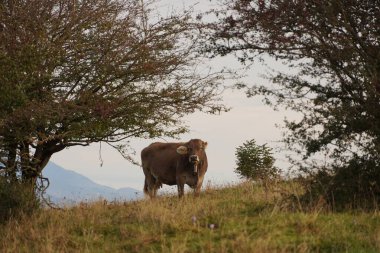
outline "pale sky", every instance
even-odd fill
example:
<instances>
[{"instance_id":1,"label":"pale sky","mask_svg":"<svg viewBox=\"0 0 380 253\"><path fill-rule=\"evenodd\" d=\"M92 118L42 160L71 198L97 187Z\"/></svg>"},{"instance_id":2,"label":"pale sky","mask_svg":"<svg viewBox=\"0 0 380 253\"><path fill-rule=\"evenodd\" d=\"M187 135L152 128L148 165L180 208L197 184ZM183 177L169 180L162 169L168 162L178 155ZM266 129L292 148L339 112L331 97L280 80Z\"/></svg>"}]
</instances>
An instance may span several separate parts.
<instances>
[{"instance_id":1,"label":"pale sky","mask_svg":"<svg viewBox=\"0 0 380 253\"><path fill-rule=\"evenodd\" d=\"M279 146L278 142L281 138L281 130L276 128L275 124L282 124L283 118L294 118L295 114L285 110L275 111L262 103L259 97L247 98L243 92L230 90L223 94L224 103L232 109L228 112L217 115L211 115L200 113L196 113L185 118L185 123L189 126L190 132L180 136L180 141L187 141L194 138L199 138L208 142L207 152L209 167L205 176L204 187L208 181L213 185L227 184L237 182L240 178L234 171L236 165L235 150L247 140L255 139L258 144L266 143L271 147L275 148ZM115 150L105 144L102 145L101 154L103 165L102 167L99 152L99 144L94 144L87 147L72 147L53 155L51 161L65 168L79 173L100 184L116 188L129 187L142 190L144 182L144 175L141 168L132 164L126 160ZM257 84L270 84L260 76L267 71L261 63L255 63L247 73L243 81L250 85ZM152 142L164 140L156 139L149 140L133 139L130 144L136 151L136 158L139 162L139 155L141 150ZM241 67L233 57L226 57L212 61L210 65ZM277 160L277 166L282 167L286 166L284 155L280 153L273 154ZM171 2L183 5L180 1L167 0L165 6L170 6ZM198 5L202 9L209 8L205 0L202 5ZM165 137L165 141L172 141L174 140ZM187 5L196 1L186 1ZM271 62L271 67L275 68L275 63ZM231 80L229 84L236 82Z\"/></svg>"}]
</instances>

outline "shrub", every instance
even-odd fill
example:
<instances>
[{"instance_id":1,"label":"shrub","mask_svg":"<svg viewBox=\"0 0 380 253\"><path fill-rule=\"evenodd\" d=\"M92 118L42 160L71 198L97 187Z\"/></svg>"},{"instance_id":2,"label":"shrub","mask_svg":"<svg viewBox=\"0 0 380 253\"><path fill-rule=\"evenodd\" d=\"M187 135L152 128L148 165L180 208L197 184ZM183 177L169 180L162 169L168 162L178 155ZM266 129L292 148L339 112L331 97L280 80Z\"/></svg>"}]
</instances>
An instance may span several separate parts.
<instances>
[{"instance_id":1,"label":"shrub","mask_svg":"<svg viewBox=\"0 0 380 253\"><path fill-rule=\"evenodd\" d=\"M357 158L350 161L347 165L338 167L338 166L329 169L319 169L315 174L308 177L306 181L306 193L303 199L313 205L317 201L322 198L326 201L330 209L338 211L350 209L378 209L380 201L380 187L379 182L380 174L380 170L376 160L365 160Z\"/></svg>"},{"instance_id":2,"label":"shrub","mask_svg":"<svg viewBox=\"0 0 380 253\"><path fill-rule=\"evenodd\" d=\"M5 222L11 218L16 218L23 214L30 214L39 208L40 204L39 200L36 196L35 192L32 187L27 187L23 184L19 182L11 182L5 178L0 176L0 222Z\"/></svg>"},{"instance_id":3,"label":"shrub","mask_svg":"<svg viewBox=\"0 0 380 253\"><path fill-rule=\"evenodd\" d=\"M250 179L263 182L278 176L279 171L274 165L275 160L272 155L272 149L266 146L266 144L262 145L257 145L254 139L247 141L237 148L235 153L237 160L236 162L237 164L235 171L239 174L244 178Z\"/></svg>"}]
</instances>

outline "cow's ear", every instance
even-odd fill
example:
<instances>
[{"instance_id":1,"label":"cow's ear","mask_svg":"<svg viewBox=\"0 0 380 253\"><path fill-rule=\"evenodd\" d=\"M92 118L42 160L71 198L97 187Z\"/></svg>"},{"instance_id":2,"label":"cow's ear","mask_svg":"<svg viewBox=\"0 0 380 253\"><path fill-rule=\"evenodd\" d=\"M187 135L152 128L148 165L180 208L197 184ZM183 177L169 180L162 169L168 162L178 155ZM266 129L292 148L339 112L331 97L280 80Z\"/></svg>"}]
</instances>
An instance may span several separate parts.
<instances>
[{"instance_id":1,"label":"cow's ear","mask_svg":"<svg viewBox=\"0 0 380 253\"><path fill-rule=\"evenodd\" d=\"M178 154L182 155L186 155L188 152L188 148L185 146L179 146L176 151L177 151Z\"/></svg>"},{"instance_id":2,"label":"cow's ear","mask_svg":"<svg viewBox=\"0 0 380 253\"><path fill-rule=\"evenodd\" d=\"M205 142L203 144L203 148L206 149L208 144L209 143Z\"/></svg>"}]
</instances>

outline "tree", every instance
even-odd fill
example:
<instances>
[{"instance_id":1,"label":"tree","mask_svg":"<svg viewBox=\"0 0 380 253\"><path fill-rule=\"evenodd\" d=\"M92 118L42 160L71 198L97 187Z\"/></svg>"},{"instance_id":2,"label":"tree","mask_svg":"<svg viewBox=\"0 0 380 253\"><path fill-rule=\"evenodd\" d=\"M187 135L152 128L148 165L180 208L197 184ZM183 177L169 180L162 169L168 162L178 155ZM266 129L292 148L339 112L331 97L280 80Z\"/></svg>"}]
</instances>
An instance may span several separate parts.
<instances>
[{"instance_id":1,"label":"tree","mask_svg":"<svg viewBox=\"0 0 380 253\"><path fill-rule=\"evenodd\" d=\"M245 178L264 182L275 177L278 173L277 169L274 165L275 160L272 155L272 149L266 146L266 144L262 145L257 145L255 140L249 140L244 143L236 149L235 156L236 154L236 162L237 166L235 170L240 175Z\"/></svg>"},{"instance_id":2,"label":"tree","mask_svg":"<svg viewBox=\"0 0 380 253\"><path fill-rule=\"evenodd\" d=\"M284 105L301 113L304 117L298 121L286 121L288 133L285 139L291 149L302 155L303 159L298 165L302 168L309 170L329 168L329 174L334 175L333 179L352 177L352 183L348 186L343 180L334 187L348 190L354 184L357 191L349 193L345 201L375 196L376 202L380 201L380 20L380 1L338 0L317 1L273 0L227 0L220 11L213 11L219 16L218 21L208 25L208 45L204 50L212 55L224 55L232 53L244 63L263 58L268 55L289 66L296 74L277 72L270 77L276 87L254 86L247 91L249 96L260 94L265 95L268 103L275 105ZM327 157L330 165L325 161L309 163L310 159L321 153Z\"/></svg>"},{"instance_id":3,"label":"tree","mask_svg":"<svg viewBox=\"0 0 380 253\"><path fill-rule=\"evenodd\" d=\"M53 154L69 147L78 145L85 146L95 142L105 142L122 151L124 146L119 142L132 137L150 138L161 136L175 136L187 130L181 123L181 118L186 114L201 110L213 113L225 109L218 101L219 87L218 82L220 75L197 69L200 63L195 56L195 49L198 42L197 35L190 21L190 13L165 17L159 17L152 12L152 6L137 0L79 0L67 1L45 0L7 0L0 2L0 166L3 175L10 180L28 182L34 185L37 178Z\"/></svg>"}]
</instances>

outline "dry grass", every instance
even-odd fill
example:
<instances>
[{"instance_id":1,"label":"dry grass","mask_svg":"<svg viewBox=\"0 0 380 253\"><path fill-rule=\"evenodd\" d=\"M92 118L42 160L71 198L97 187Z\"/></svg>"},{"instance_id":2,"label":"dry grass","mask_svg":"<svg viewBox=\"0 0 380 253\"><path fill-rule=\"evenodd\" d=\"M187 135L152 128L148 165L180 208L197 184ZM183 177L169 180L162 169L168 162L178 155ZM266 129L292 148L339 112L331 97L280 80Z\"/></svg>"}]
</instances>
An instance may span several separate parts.
<instances>
[{"instance_id":1,"label":"dry grass","mask_svg":"<svg viewBox=\"0 0 380 253\"><path fill-rule=\"evenodd\" d=\"M207 188L198 199L188 196L181 200L172 196L161 197L152 201L148 200L128 203L109 203L101 202L60 210L43 210L32 217L11 221L0 228L0 244L1 252L165 252L335 252L380 252L380 215L376 213L329 213L318 210L306 212L288 210L284 199L279 188L273 189L267 194L262 188L249 183L240 185L215 189ZM284 188L293 189L292 185Z\"/></svg>"}]
</instances>

